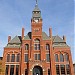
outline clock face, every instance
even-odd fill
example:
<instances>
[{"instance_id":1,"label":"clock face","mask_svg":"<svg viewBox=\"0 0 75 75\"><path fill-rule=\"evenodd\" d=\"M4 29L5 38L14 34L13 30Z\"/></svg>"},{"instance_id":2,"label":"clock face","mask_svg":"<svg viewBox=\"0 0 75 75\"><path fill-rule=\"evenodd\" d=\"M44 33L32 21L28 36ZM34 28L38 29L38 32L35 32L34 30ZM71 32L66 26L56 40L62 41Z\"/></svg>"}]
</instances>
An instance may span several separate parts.
<instances>
[{"instance_id":1,"label":"clock face","mask_svg":"<svg viewBox=\"0 0 75 75\"><path fill-rule=\"evenodd\" d=\"M33 21L36 21L34 22L38 23L38 19L37 19Z\"/></svg>"}]
</instances>

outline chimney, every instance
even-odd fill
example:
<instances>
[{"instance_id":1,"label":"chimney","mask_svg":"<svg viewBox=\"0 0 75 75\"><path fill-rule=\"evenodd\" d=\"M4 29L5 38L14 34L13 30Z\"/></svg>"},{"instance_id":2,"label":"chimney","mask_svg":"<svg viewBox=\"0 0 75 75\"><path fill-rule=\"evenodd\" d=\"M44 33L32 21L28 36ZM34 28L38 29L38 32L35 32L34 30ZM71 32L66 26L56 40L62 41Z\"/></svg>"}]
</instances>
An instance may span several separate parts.
<instances>
[{"instance_id":1,"label":"chimney","mask_svg":"<svg viewBox=\"0 0 75 75\"><path fill-rule=\"evenodd\" d=\"M51 39L52 37L52 28L49 28L49 35Z\"/></svg>"},{"instance_id":2,"label":"chimney","mask_svg":"<svg viewBox=\"0 0 75 75\"><path fill-rule=\"evenodd\" d=\"M11 39L11 36L8 36L8 44Z\"/></svg>"},{"instance_id":3,"label":"chimney","mask_svg":"<svg viewBox=\"0 0 75 75\"><path fill-rule=\"evenodd\" d=\"M22 41L24 38L24 28L22 28Z\"/></svg>"},{"instance_id":4,"label":"chimney","mask_svg":"<svg viewBox=\"0 0 75 75\"><path fill-rule=\"evenodd\" d=\"M63 36L63 39L66 43L66 36Z\"/></svg>"}]
</instances>

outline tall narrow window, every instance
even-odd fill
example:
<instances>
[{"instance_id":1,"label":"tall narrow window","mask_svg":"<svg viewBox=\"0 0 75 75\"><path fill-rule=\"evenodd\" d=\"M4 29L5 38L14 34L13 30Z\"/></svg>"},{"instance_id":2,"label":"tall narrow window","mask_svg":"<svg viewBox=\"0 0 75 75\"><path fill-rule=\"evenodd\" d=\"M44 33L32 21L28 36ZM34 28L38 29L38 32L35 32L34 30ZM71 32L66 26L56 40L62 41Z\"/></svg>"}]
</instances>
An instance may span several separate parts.
<instances>
[{"instance_id":1,"label":"tall narrow window","mask_svg":"<svg viewBox=\"0 0 75 75\"><path fill-rule=\"evenodd\" d=\"M28 75L28 71L29 70L25 69L25 75Z\"/></svg>"},{"instance_id":2,"label":"tall narrow window","mask_svg":"<svg viewBox=\"0 0 75 75\"><path fill-rule=\"evenodd\" d=\"M56 65L56 75L60 75L60 72L59 65Z\"/></svg>"},{"instance_id":3,"label":"tall narrow window","mask_svg":"<svg viewBox=\"0 0 75 75\"><path fill-rule=\"evenodd\" d=\"M10 54L8 54L7 57L7 62L10 62Z\"/></svg>"},{"instance_id":4,"label":"tall narrow window","mask_svg":"<svg viewBox=\"0 0 75 75\"><path fill-rule=\"evenodd\" d=\"M11 65L10 68L10 75L14 75L14 65Z\"/></svg>"},{"instance_id":5,"label":"tall narrow window","mask_svg":"<svg viewBox=\"0 0 75 75\"><path fill-rule=\"evenodd\" d=\"M49 44L46 44L46 50L50 50Z\"/></svg>"},{"instance_id":6,"label":"tall narrow window","mask_svg":"<svg viewBox=\"0 0 75 75\"><path fill-rule=\"evenodd\" d=\"M8 75L9 67L9 65L6 65L6 74L4 75Z\"/></svg>"},{"instance_id":7,"label":"tall narrow window","mask_svg":"<svg viewBox=\"0 0 75 75\"><path fill-rule=\"evenodd\" d=\"M65 65L60 65L61 71L61 75L65 75Z\"/></svg>"},{"instance_id":8,"label":"tall narrow window","mask_svg":"<svg viewBox=\"0 0 75 75\"><path fill-rule=\"evenodd\" d=\"M69 57L67 53L65 53L65 61L69 61Z\"/></svg>"},{"instance_id":9,"label":"tall narrow window","mask_svg":"<svg viewBox=\"0 0 75 75\"><path fill-rule=\"evenodd\" d=\"M64 58L63 54L60 53L60 62L64 62Z\"/></svg>"},{"instance_id":10,"label":"tall narrow window","mask_svg":"<svg viewBox=\"0 0 75 75\"><path fill-rule=\"evenodd\" d=\"M28 54L25 54L25 62L28 62Z\"/></svg>"},{"instance_id":11,"label":"tall narrow window","mask_svg":"<svg viewBox=\"0 0 75 75\"><path fill-rule=\"evenodd\" d=\"M40 50L40 41L37 39L35 39L34 42L34 50Z\"/></svg>"},{"instance_id":12,"label":"tall narrow window","mask_svg":"<svg viewBox=\"0 0 75 75\"><path fill-rule=\"evenodd\" d=\"M15 54L12 54L11 58L11 62L15 62Z\"/></svg>"},{"instance_id":13,"label":"tall narrow window","mask_svg":"<svg viewBox=\"0 0 75 75\"><path fill-rule=\"evenodd\" d=\"M36 60L40 60L40 54L34 54L34 59Z\"/></svg>"},{"instance_id":14,"label":"tall narrow window","mask_svg":"<svg viewBox=\"0 0 75 75\"><path fill-rule=\"evenodd\" d=\"M48 69L48 75L50 75L50 69Z\"/></svg>"},{"instance_id":15,"label":"tall narrow window","mask_svg":"<svg viewBox=\"0 0 75 75\"><path fill-rule=\"evenodd\" d=\"M70 67L68 63L66 66L66 69L67 75L70 75Z\"/></svg>"},{"instance_id":16,"label":"tall narrow window","mask_svg":"<svg viewBox=\"0 0 75 75\"><path fill-rule=\"evenodd\" d=\"M46 54L46 61L49 62L50 62L50 54Z\"/></svg>"},{"instance_id":17,"label":"tall narrow window","mask_svg":"<svg viewBox=\"0 0 75 75\"><path fill-rule=\"evenodd\" d=\"M27 44L25 44L25 50L29 50L29 45Z\"/></svg>"},{"instance_id":18,"label":"tall narrow window","mask_svg":"<svg viewBox=\"0 0 75 75\"><path fill-rule=\"evenodd\" d=\"M19 75L19 65L16 65L16 75Z\"/></svg>"},{"instance_id":19,"label":"tall narrow window","mask_svg":"<svg viewBox=\"0 0 75 75\"><path fill-rule=\"evenodd\" d=\"M19 62L20 58L20 54L17 54L16 58L16 62Z\"/></svg>"},{"instance_id":20,"label":"tall narrow window","mask_svg":"<svg viewBox=\"0 0 75 75\"><path fill-rule=\"evenodd\" d=\"M55 54L55 62L59 62L58 58L58 54Z\"/></svg>"}]
</instances>

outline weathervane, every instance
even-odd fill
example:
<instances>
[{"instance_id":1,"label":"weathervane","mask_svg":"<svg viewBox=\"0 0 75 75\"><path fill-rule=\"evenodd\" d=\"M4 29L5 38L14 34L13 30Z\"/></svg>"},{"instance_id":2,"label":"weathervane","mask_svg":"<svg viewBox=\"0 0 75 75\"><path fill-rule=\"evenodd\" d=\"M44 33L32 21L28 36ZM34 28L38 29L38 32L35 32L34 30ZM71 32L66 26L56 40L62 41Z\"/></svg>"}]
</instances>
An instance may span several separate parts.
<instances>
[{"instance_id":1,"label":"weathervane","mask_svg":"<svg viewBox=\"0 0 75 75\"><path fill-rule=\"evenodd\" d=\"M37 0L36 1L36 6L37 4Z\"/></svg>"}]
</instances>

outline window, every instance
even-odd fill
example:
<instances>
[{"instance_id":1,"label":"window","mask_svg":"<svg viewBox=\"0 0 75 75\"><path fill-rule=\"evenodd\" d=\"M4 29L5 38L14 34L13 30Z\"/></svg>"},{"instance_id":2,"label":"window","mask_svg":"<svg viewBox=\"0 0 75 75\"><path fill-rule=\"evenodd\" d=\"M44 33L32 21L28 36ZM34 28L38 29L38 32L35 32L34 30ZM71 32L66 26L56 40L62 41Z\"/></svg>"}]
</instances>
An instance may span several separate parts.
<instances>
[{"instance_id":1,"label":"window","mask_svg":"<svg viewBox=\"0 0 75 75\"><path fill-rule=\"evenodd\" d=\"M10 75L14 75L14 65L11 65L10 68Z\"/></svg>"},{"instance_id":2,"label":"window","mask_svg":"<svg viewBox=\"0 0 75 75\"><path fill-rule=\"evenodd\" d=\"M9 65L6 65L6 74L4 75L8 75L9 67Z\"/></svg>"},{"instance_id":3,"label":"window","mask_svg":"<svg viewBox=\"0 0 75 75\"><path fill-rule=\"evenodd\" d=\"M60 53L60 62L64 62L64 58L63 54Z\"/></svg>"},{"instance_id":4,"label":"window","mask_svg":"<svg viewBox=\"0 0 75 75\"><path fill-rule=\"evenodd\" d=\"M65 53L65 61L69 61L69 57L67 53Z\"/></svg>"},{"instance_id":5,"label":"window","mask_svg":"<svg viewBox=\"0 0 75 75\"><path fill-rule=\"evenodd\" d=\"M35 39L34 42L34 50L40 50L40 41L37 39Z\"/></svg>"},{"instance_id":6,"label":"window","mask_svg":"<svg viewBox=\"0 0 75 75\"><path fill-rule=\"evenodd\" d=\"M12 54L11 58L11 62L15 62L15 54Z\"/></svg>"},{"instance_id":7,"label":"window","mask_svg":"<svg viewBox=\"0 0 75 75\"><path fill-rule=\"evenodd\" d=\"M56 65L56 75L60 75L60 72L59 65Z\"/></svg>"},{"instance_id":8,"label":"window","mask_svg":"<svg viewBox=\"0 0 75 75\"><path fill-rule=\"evenodd\" d=\"M50 69L48 69L48 75L50 75Z\"/></svg>"},{"instance_id":9,"label":"window","mask_svg":"<svg viewBox=\"0 0 75 75\"><path fill-rule=\"evenodd\" d=\"M66 69L67 75L70 75L70 68L69 64L66 64Z\"/></svg>"},{"instance_id":10,"label":"window","mask_svg":"<svg viewBox=\"0 0 75 75\"><path fill-rule=\"evenodd\" d=\"M16 58L16 62L19 62L20 56L20 54L17 54Z\"/></svg>"},{"instance_id":11,"label":"window","mask_svg":"<svg viewBox=\"0 0 75 75\"><path fill-rule=\"evenodd\" d=\"M28 75L28 71L29 70L25 69L25 75Z\"/></svg>"},{"instance_id":12,"label":"window","mask_svg":"<svg viewBox=\"0 0 75 75\"><path fill-rule=\"evenodd\" d=\"M49 44L46 44L46 50L50 50Z\"/></svg>"},{"instance_id":13,"label":"window","mask_svg":"<svg viewBox=\"0 0 75 75\"><path fill-rule=\"evenodd\" d=\"M27 44L25 44L25 50L29 50L29 45Z\"/></svg>"},{"instance_id":14,"label":"window","mask_svg":"<svg viewBox=\"0 0 75 75\"><path fill-rule=\"evenodd\" d=\"M40 60L40 54L34 54L35 61L36 60Z\"/></svg>"},{"instance_id":15,"label":"window","mask_svg":"<svg viewBox=\"0 0 75 75\"><path fill-rule=\"evenodd\" d=\"M28 62L28 54L25 54L25 62Z\"/></svg>"},{"instance_id":16,"label":"window","mask_svg":"<svg viewBox=\"0 0 75 75\"><path fill-rule=\"evenodd\" d=\"M55 62L56 62L60 61L58 59L58 54L55 54Z\"/></svg>"},{"instance_id":17,"label":"window","mask_svg":"<svg viewBox=\"0 0 75 75\"><path fill-rule=\"evenodd\" d=\"M19 65L16 65L16 75L19 75Z\"/></svg>"},{"instance_id":18,"label":"window","mask_svg":"<svg viewBox=\"0 0 75 75\"><path fill-rule=\"evenodd\" d=\"M10 62L10 54L8 54L7 57L7 62Z\"/></svg>"},{"instance_id":19,"label":"window","mask_svg":"<svg viewBox=\"0 0 75 75\"><path fill-rule=\"evenodd\" d=\"M61 75L65 75L65 65L60 65L61 71Z\"/></svg>"},{"instance_id":20,"label":"window","mask_svg":"<svg viewBox=\"0 0 75 75\"><path fill-rule=\"evenodd\" d=\"M50 62L50 54L46 54L46 61L49 62Z\"/></svg>"}]
</instances>

